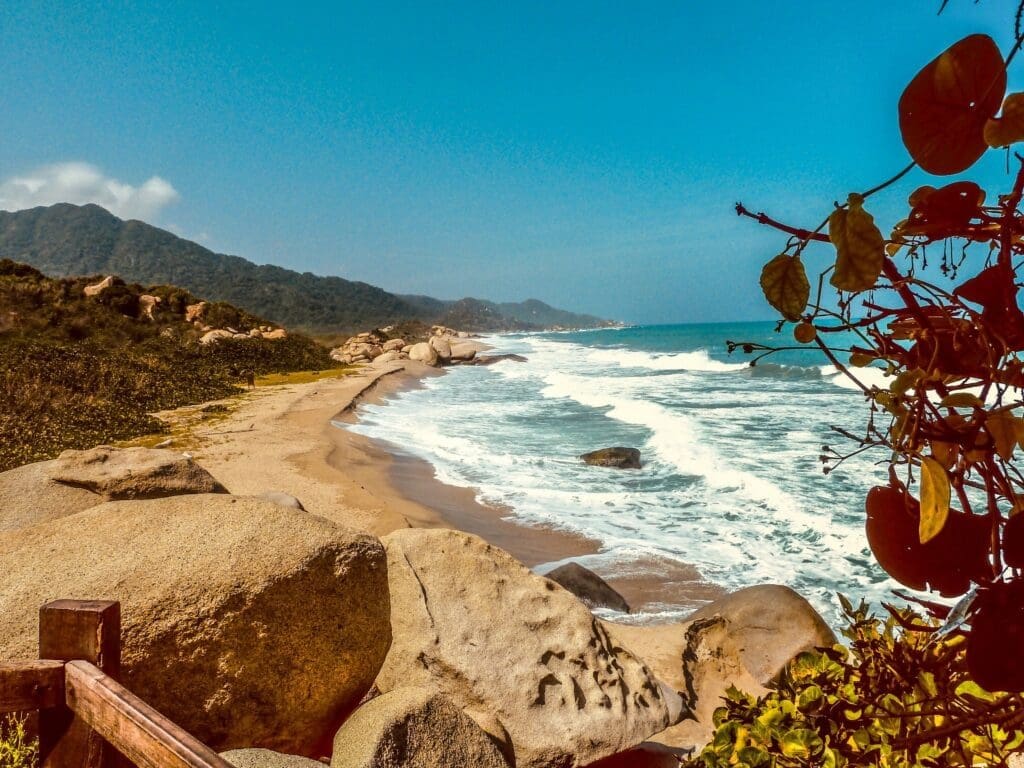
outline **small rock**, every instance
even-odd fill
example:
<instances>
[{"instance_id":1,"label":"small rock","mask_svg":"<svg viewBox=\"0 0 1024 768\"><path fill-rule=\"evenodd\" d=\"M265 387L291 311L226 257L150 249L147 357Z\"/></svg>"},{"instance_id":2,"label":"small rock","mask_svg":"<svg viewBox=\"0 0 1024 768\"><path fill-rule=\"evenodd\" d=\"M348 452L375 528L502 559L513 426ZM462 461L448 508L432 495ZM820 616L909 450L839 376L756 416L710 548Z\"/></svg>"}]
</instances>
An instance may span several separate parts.
<instances>
[{"instance_id":1,"label":"small rock","mask_svg":"<svg viewBox=\"0 0 1024 768\"><path fill-rule=\"evenodd\" d=\"M207 331L199 340L199 343L203 345L212 344L224 339L233 338L234 335L229 331L224 329L216 329Z\"/></svg>"},{"instance_id":2,"label":"small rock","mask_svg":"<svg viewBox=\"0 0 1024 768\"><path fill-rule=\"evenodd\" d=\"M322 763L308 758L294 755L289 755L265 749L252 748L225 751L219 756L237 768L324 768Z\"/></svg>"},{"instance_id":3,"label":"small rock","mask_svg":"<svg viewBox=\"0 0 1024 768\"><path fill-rule=\"evenodd\" d=\"M115 278L114 276L108 276L96 284L94 284L85 286L83 290L84 295L88 297L94 297L100 294L104 290L114 284Z\"/></svg>"},{"instance_id":4,"label":"small rock","mask_svg":"<svg viewBox=\"0 0 1024 768\"><path fill-rule=\"evenodd\" d=\"M595 466L629 469L641 469L641 455L639 449L624 447L609 447L583 454L579 457L588 465Z\"/></svg>"},{"instance_id":5,"label":"small rock","mask_svg":"<svg viewBox=\"0 0 1024 768\"><path fill-rule=\"evenodd\" d=\"M487 734L449 698L426 688L400 688L375 698L355 711L336 733L331 763L333 768L509 768L505 758Z\"/></svg>"},{"instance_id":6,"label":"small rock","mask_svg":"<svg viewBox=\"0 0 1024 768\"><path fill-rule=\"evenodd\" d=\"M278 340L287 338L287 334L286 330L282 328L278 328L264 333L263 338L269 340Z\"/></svg>"},{"instance_id":7,"label":"small rock","mask_svg":"<svg viewBox=\"0 0 1024 768\"><path fill-rule=\"evenodd\" d=\"M546 577L557 583L579 598L587 605L592 608L606 608L625 613L630 613L630 607L623 597L598 575L576 562L569 562L547 573Z\"/></svg>"}]
</instances>

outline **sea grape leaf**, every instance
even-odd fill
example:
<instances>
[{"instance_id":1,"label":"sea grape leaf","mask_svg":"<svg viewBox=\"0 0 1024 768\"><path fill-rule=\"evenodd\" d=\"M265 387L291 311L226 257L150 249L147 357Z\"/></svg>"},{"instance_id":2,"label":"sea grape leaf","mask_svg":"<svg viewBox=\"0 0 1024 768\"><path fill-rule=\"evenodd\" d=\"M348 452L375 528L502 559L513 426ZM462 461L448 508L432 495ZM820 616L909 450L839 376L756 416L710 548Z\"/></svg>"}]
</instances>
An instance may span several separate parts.
<instances>
[{"instance_id":1,"label":"sea grape leaf","mask_svg":"<svg viewBox=\"0 0 1024 768\"><path fill-rule=\"evenodd\" d=\"M903 141L913 159L927 172L938 175L948 175L961 172L973 165L989 146L985 139L985 124L998 112L1006 87L1006 75L1003 59L995 42L988 35L974 34L960 40L923 68L913 79L902 94L899 104L899 121Z\"/></svg>"},{"instance_id":2,"label":"sea grape leaf","mask_svg":"<svg viewBox=\"0 0 1024 768\"><path fill-rule=\"evenodd\" d=\"M935 538L942 530L948 517L950 500L950 483L945 468L936 460L929 458L921 458L921 478L919 538L922 545Z\"/></svg>"},{"instance_id":3,"label":"sea grape leaf","mask_svg":"<svg viewBox=\"0 0 1024 768\"><path fill-rule=\"evenodd\" d=\"M940 402L940 406L952 408L964 408L983 407L984 404L977 395L967 392L957 392L945 396Z\"/></svg>"},{"instance_id":4,"label":"sea grape leaf","mask_svg":"<svg viewBox=\"0 0 1024 768\"><path fill-rule=\"evenodd\" d=\"M990 414L985 421L985 427L992 439L997 453L1003 461L1009 461L1013 454L1017 443L1018 424L1021 420L1007 411Z\"/></svg>"},{"instance_id":5,"label":"sea grape leaf","mask_svg":"<svg viewBox=\"0 0 1024 768\"><path fill-rule=\"evenodd\" d=\"M795 321L799 319L809 299L810 288L804 267L799 257L794 255L780 254L767 263L761 272L760 283L767 301L788 320Z\"/></svg>"},{"instance_id":6,"label":"sea grape leaf","mask_svg":"<svg viewBox=\"0 0 1024 768\"><path fill-rule=\"evenodd\" d=\"M830 282L836 288L850 292L867 290L873 287L882 270L885 256L884 239L870 214L863 209L863 196L856 194L850 194L847 209L840 208L833 212L829 219L829 236L837 251L837 261Z\"/></svg>"},{"instance_id":7,"label":"sea grape leaf","mask_svg":"<svg viewBox=\"0 0 1024 768\"><path fill-rule=\"evenodd\" d=\"M984 137L987 144L991 147L1004 147L1020 141L1024 141L1024 93L1014 93L1007 96L1003 103L1002 114L997 118L992 118L987 121L984 128Z\"/></svg>"},{"instance_id":8,"label":"sea grape leaf","mask_svg":"<svg viewBox=\"0 0 1024 768\"><path fill-rule=\"evenodd\" d=\"M976 183L968 181L958 181L938 189L928 186L920 187L911 194L909 200L912 210L908 218L896 227L896 233L903 236L924 235L934 240L954 236L965 236L971 232L972 221L980 216L986 193Z\"/></svg>"}]
</instances>

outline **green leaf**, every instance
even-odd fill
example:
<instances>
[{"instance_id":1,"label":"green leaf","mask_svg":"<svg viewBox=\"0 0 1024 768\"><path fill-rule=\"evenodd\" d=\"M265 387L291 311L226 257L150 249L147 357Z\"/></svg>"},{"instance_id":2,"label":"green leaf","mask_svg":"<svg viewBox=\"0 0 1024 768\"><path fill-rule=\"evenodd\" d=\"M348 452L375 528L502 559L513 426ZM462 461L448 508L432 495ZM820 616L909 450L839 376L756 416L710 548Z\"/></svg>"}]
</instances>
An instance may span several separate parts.
<instances>
[{"instance_id":1,"label":"green leaf","mask_svg":"<svg viewBox=\"0 0 1024 768\"><path fill-rule=\"evenodd\" d=\"M882 270L885 256L884 239L872 216L863 209L863 196L856 194L850 194L847 208L839 208L829 217L829 236L837 251L837 261L830 281L833 286L841 290L854 292L868 290L874 286Z\"/></svg>"},{"instance_id":2,"label":"green leaf","mask_svg":"<svg viewBox=\"0 0 1024 768\"><path fill-rule=\"evenodd\" d=\"M966 392L957 392L946 396L940 402L940 406L955 408L966 408L983 407L984 403L974 394Z\"/></svg>"},{"instance_id":3,"label":"green leaf","mask_svg":"<svg viewBox=\"0 0 1024 768\"><path fill-rule=\"evenodd\" d=\"M919 537L922 544L927 543L941 532L948 518L950 499L950 483L945 468L932 458L921 458L921 485Z\"/></svg>"},{"instance_id":4,"label":"green leaf","mask_svg":"<svg viewBox=\"0 0 1024 768\"><path fill-rule=\"evenodd\" d=\"M810 287L803 264L798 256L780 254L767 263L761 272L760 283L764 294L768 302L788 320L797 322L803 313L809 299Z\"/></svg>"},{"instance_id":5,"label":"green leaf","mask_svg":"<svg viewBox=\"0 0 1024 768\"><path fill-rule=\"evenodd\" d=\"M997 696L983 688L973 681L968 680L959 684L955 690L956 695L961 696L967 696L987 702L993 702L997 700Z\"/></svg>"},{"instance_id":6,"label":"green leaf","mask_svg":"<svg viewBox=\"0 0 1024 768\"><path fill-rule=\"evenodd\" d=\"M794 757L809 758L819 753L823 747L822 739L816 732L808 729L793 729L784 734L780 740L780 750L786 757Z\"/></svg>"}]
</instances>

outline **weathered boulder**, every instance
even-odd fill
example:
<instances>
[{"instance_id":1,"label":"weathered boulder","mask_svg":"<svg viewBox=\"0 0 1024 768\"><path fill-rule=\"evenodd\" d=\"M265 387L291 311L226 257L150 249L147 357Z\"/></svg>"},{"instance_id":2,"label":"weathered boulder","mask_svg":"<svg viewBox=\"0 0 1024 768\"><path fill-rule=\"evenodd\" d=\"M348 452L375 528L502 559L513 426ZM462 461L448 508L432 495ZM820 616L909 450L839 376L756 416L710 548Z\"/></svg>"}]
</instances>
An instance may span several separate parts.
<instances>
[{"instance_id":1,"label":"weathered boulder","mask_svg":"<svg viewBox=\"0 0 1024 768\"><path fill-rule=\"evenodd\" d=\"M452 355L452 350L450 342L447 338L440 336L432 336L429 340L429 344L435 351L440 361L445 364L451 361Z\"/></svg>"},{"instance_id":2,"label":"weathered boulder","mask_svg":"<svg viewBox=\"0 0 1024 768\"><path fill-rule=\"evenodd\" d=\"M209 302L201 301L200 302L186 306L185 313L185 322L194 322L202 319Z\"/></svg>"},{"instance_id":3,"label":"weathered boulder","mask_svg":"<svg viewBox=\"0 0 1024 768\"><path fill-rule=\"evenodd\" d=\"M382 366L403 359L401 352L392 350L384 353L378 356L372 361L375 366Z\"/></svg>"},{"instance_id":4,"label":"weathered boulder","mask_svg":"<svg viewBox=\"0 0 1024 768\"><path fill-rule=\"evenodd\" d=\"M115 276L107 276L104 279L97 283L85 286L83 290L84 295L88 297L94 297L100 294L104 290L114 284L115 280Z\"/></svg>"},{"instance_id":5,"label":"weathered boulder","mask_svg":"<svg viewBox=\"0 0 1024 768\"><path fill-rule=\"evenodd\" d=\"M140 448L116 448L108 446L101 446L87 450L66 450L48 466L48 474L54 482L86 489L102 496L107 500L154 498L192 493L227 493L226 489L206 470L182 454L171 450Z\"/></svg>"},{"instance_id":6,"label":"weathered boulder","mask_svg":"<svg viewBox=\"0 0 1024 768\"><path fill-rule=\"evenodd\" d=\"M287 331L282 328L278 328L263 333L263 338L267 340L279 340L287 338Z\"/></svg>"},{"instance_id":7,"label":"weathered boulder","mask_svg":"<svg viewBox=\"0 0 1024 768\"><path fill-rule=\"evenodd\" d=\"M579 457L588 465L617 468L641 469L641 455L638 449L626 447L609 447L583 454Z\"/></svg>"},{"instance_id":8,"label":"weathered boulder","mask_svg":"<svg viewBox=\"0 0 1024 768\"><path fill-rule=\"evenodd\" d=\"M375 698L355 711L336 733L331 762L332 768L448 768L461 765L470 768L509 768L506 760L488 735L449 698L426 688L400 688Z\"/></svg>"},{"instance_id":9,"label":"weathered boulder","mask_svg":"<svg viewBox=\"0 0 1024 768\"><path fill-rule=\"evenodd\" d=\"M401 351L406 345L406 341L400 338L395 338L387 341L383 343L382 348L384 352L395 351Z\"/></svg>"},{"instance_id":10,"label":"weathered boulder","mask_svg":"<svg viewBox=\"0 0 1024 768\"><path fill-rule=\"evenodd\" d=\"M234 338L234 334L230 331L222 329L214 329L206 332L200 337L199 342L200 344L205 345L211 344L226 339Z\"/></svg>"},{"instance_id":11,"label":"weathered boulder","mask_svg":"<svg viewBox=\"0 0 1024 768\"><path fill-rule=\"evenodd\" d=\"M678 768L683 761L689 754L689 750L672 749L656 743L645 743L635 749L606 758L591 764L588 768Z\"/></svg>"},{"instance_id":12,"label":"weathered boulder","mask_svg":"<svg viewBox=\"0 0 1024 768\"><path fill-rule=\"evenodd\" d=\"M251 328L247 335L251 338L263 338L263 332L258 328Z\"/></svg>"},{"instance_id":13,"label":"weathered boulder","mask_svg":"<svg viewBox=\"0 0 1024 768\"><path fill-rule=\"evenodd\" d=\"M599 576L590 570L576 562L569 562L547 573L546 577L557 583L580 599L591 608L607 608L629 614L630 608L625 599Z\"/></svg>"},{"instance_id":14,"label":"weathered boulder","mask_svg":"<svg viewBox=\"0 0 1024 768\"><path fill-rule=\"evenodd\" d=\"M831 646L835 641L835 635L810 604L797 593L785 586L761 585L740 590L708 604L680 624L634 627L609 623L604 624L612 635L638 653L661 678L681 692L687 707L696 719L685 720L655 737L656 741L676 747L702 747L713 734L712 715L730 684L755 695L765 694L766 687L797 654L821 646Z\"/></svg>"},{"instance_id":15,"label":"weathered boulder","mask_svg":"<svg viewBox=\"0 0 1024 768\"><path fill-rule=\"evenodd\" d=\"M477 352L477 347L471 343L451 344L451 360L460 362L473 360L476 356Z\"/></svg>"},{"instance_id":16,"label":"weathered boulder","mask_svg":"<svg viewBox=\"0 0 1024 768\"><path fill-rule=\"evenodd\" d=\"M459 707L490 712L503 724L513 743L516 765L521 768L555 765L573 768L632 747L669 724L670 713L661 688L646 666L627 650L615 643L583 604L551 582L535 574L506 553L467 533L436 529L405 529L386 535L393 643L375 685L385 692L408 686L429 687L449 695Z\"/></svg>"},{"instance_id":17,"label":"weathered boulder","mask_svg":"<svg viewBox=\"0 0 1024 768\"><path fill-rule=\"evenodd\" d=\"M304 757L293 755L284 754L270 750L255 748L246 748L222 752L219 756L237 768L323 768L323 763Z\"/></svg>"},{"instance_id":18,"label":"weathered boulder","mask_svg":"<svg viewBox=\"0 0 1024 768\"><path fill-rule=\"evenodd\" d=\"M388 588L384 550L373 536L357 533L310 514L251 497L202 494L143 501L108 502L77 514L0 536L0 658L32 658L37 652L37 614L39 606L54 598L112 598L122 602L122 679L129 689L216 750L253 746L312 756L326 754L335 730L372 684L390 643Z\"/></svg>"},{"instance_id":19,"label":"weathered boulder","mask_svg":"<svg viewBox=\"0 0 1024 768\"><path fill-rule=\"evenodd\" d=\"M439 362L439 358L435 349L431 344L424 342L413 345L409 351L409 356L411 360L421 362L430 366L437 366Z\"/></svg>"},{"instance_id":20,"label":"weathered boulder","mask_svg":"<svg viewBox=\"0 0 1024 768\"><path fill-rule=\"evenodd\" d=\"M142 316L150 320L154 320L153 312L156 306L162 302L162 298L152 295L144 294L139 296L139 308Z\"/></svg>"},{"instance_id":21,"label":"weathered boulder","mask_svg":"<svg viewBox=\"0 0 1024 768\"><path fill-rule=\"evenodd\" d=\"M491 365L505 361L522 362L527 362L529 358L513 353L504 353L506 354L488 355L478 355L472 362L476 365Z\"/></svg>"},{"instance_id":22,"label":"weathered boulder","mask_svg":"<svg viewBox=\"0 0 1024 768\"><path fill-rule=\"evenodd\" d=\"M102 446L86 451L65 451L58 459L30 464L0 473L0 531L11 530L68 516L110 500L132 498L154 497L196 493L226 492L222 485L204 469L176 451L138 448L123 449Z\"/></svg>"}]
</instances>

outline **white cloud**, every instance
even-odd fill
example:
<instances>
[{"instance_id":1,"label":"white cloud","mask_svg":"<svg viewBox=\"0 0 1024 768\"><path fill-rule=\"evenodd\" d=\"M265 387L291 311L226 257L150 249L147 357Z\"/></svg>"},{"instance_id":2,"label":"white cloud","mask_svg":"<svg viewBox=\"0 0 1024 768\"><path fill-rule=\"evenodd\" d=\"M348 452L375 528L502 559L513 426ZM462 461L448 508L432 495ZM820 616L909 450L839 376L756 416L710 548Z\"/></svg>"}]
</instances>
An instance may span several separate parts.
<instances>
[{"instance_id":1,"label":"white cloud","mask_svg":"<svg viewBox=\"0 0 1024 768\"><path fill-rule=\"evenodd\" d=\"M69 162L39 167L28 173L9 177L0 182L0 210L13 211L61 202L79 204L96 203L120 218L153 220L163 208L179 200L180 196L171 184L159 176L154 176L137 187L105 175L96 166L82 162Z\"/></svg>"}]
</instances>

